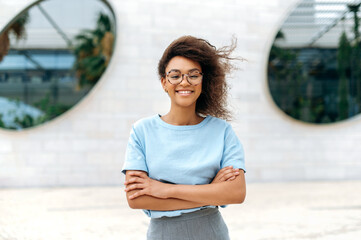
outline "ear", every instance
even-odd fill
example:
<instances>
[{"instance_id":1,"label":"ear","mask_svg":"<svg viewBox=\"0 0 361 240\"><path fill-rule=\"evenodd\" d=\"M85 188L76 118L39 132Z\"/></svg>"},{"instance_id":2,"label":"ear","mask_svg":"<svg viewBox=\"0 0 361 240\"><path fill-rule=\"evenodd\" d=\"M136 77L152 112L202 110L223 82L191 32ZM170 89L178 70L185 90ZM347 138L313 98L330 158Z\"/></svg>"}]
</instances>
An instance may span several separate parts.
<instances>
[{"instance_id":1,"label":"ear","mask_svg":"<svg viewBox=\"0 0 361 240\"><path fill-rule=\"evenodd\" d=\"M161 83L164 90L166 89L166 80L163 76L161 79Z\"/></svg>"}]
</instances>

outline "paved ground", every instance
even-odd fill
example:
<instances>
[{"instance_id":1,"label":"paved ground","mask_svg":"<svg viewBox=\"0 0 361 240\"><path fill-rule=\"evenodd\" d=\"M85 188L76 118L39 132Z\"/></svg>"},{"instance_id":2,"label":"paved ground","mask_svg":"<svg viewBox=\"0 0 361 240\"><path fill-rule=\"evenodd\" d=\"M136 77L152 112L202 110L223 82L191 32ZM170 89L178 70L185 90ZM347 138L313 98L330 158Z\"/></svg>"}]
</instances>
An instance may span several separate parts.
<instances>
[{"instance_id":1,"label":"paved ground","mask_svg":"<svg viewBox=\"0 0 361 240\"><path fill-rule=\"evenodd\" d=\"M295 239L330 240L361 240L361 180L352 182L316 182L294 183L254 183L248 185L246 202L241 205L231 205L221 211L229 228L232 240L291 240ZM0 189L0 240L7 240L93 240L144 240L149 219L141 210L131 210L127 205L123 188L116 187L90 188L58 188L36 189Z\"/></svg>"}]
</instances>

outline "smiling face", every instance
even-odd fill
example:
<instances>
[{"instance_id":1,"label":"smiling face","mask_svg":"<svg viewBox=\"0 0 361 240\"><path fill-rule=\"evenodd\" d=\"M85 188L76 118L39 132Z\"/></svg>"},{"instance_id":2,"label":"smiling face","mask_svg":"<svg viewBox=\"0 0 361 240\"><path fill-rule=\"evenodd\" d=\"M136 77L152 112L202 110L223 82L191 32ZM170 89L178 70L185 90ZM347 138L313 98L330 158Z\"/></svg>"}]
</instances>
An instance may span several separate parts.
<instances>
[{"instance_id":1,"label":"smiling face","mask_svg":"<svg viewBox=\"0 0 361 240\"><path fill-rule=\"evenodd\" d=\"M162 77L161 81L164 89L167 91L170 98L172 107L178 107L195 108L197 100L201 93L202 89L202 83L196 85L192 85L187 81L187 77L183 75L183 79L178 85L174 85L168 82L167 77ZM176 56L171 59L168 64L166 68L166 73L173 71L178 71L182 74L187 74L195 70L202 72L201 67L199 63L187 58L180 56Z\"/></svg>"}]
</instances>

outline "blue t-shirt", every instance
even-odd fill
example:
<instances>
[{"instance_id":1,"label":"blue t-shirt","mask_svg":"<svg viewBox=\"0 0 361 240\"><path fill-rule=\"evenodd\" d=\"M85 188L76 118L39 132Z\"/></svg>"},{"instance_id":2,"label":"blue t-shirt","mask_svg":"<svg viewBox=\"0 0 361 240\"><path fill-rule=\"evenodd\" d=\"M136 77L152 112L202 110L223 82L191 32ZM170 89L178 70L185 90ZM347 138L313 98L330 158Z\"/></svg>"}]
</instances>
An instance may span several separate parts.
<instances>
[{"instance_id":1,"label":"blue t-shirt","mask_svg":"<svg viewBox=\"0 0 361 240\"><path fill-rule=\"evenodd\" d=\"M165 122L158 115L138 120L132 127L126 151L125 160L122 171L125 175L126 170L141 170L147 172L149 177L156 180L167 183L193 185L209 184L216 175L219 170L228 166L245 170L244 155L243 147L230 124L223 120L209 115L200 123L195 125L172 125ZM154 218L179 216L183 213L192 212L200 209L214 206L206 206L197 208L169 211L164 211L144 210L149 217Z\"/></svg>"}]
</instances>

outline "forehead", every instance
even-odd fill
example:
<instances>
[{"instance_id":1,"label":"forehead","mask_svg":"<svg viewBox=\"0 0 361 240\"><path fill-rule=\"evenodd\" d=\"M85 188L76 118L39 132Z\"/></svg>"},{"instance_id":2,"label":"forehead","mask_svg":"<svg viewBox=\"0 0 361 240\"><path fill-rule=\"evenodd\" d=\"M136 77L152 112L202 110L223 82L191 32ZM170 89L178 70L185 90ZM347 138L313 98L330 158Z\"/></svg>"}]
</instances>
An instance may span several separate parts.
<instances>
[{"instance_id":1,"label":"forehead","mask_svg":"<svg viewBox=\"0 0 361 240\"><path fill-rule=\"evenodd\" d=\"M180 56L175 56L177 57L173 57L169 62L166 68L166 72L173 69L182 71L186 71L185 72L193 69L197 69L201 71L202 70L200 65L199 63L188 58L187 58Z\"/></svg>"}]
</instances>

